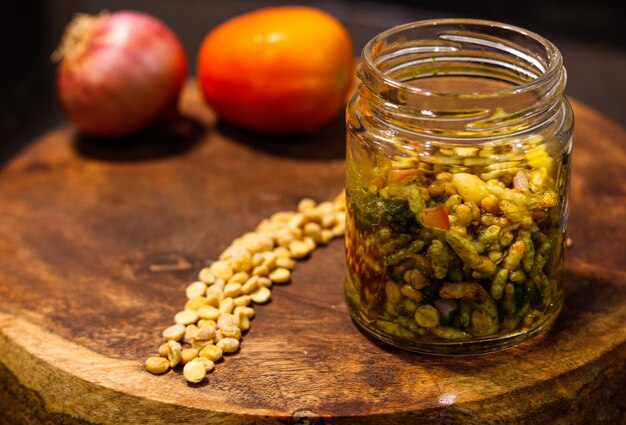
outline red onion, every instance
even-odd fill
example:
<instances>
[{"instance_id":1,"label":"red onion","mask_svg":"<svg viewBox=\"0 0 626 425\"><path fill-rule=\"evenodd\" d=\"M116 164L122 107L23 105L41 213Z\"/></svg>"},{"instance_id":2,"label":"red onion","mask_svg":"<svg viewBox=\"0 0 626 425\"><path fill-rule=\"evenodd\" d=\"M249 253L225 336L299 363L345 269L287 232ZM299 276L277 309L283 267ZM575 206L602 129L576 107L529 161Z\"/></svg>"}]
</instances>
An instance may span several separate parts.
<instances>
[{"instance_id":1,"label":"red onion","mask_svg":"<svg viewBox=\"0 0 626 425\"><path fill-rule=\"evenodd\" d=\"M526 173L523 171L518 171L515 175L512 182L513 186L513 188L520 190L525 191L529 189L529 184Z\"/></svg>"},{"instance_id":2,"label":"red onion","mask_svg":"<svg viewBox=\"0 0 626 425\"><path fill-rule=\"evenodd\" d=\"M60 60L57 77L57 88L60 101L70 120L83 132L104 137L124 136L142 130L167 111L174 108L187 72L187 59L181 44L173 32L159 20L146 14L132 11L122 11L111 13L102 13L96 16L78 15L68 26L61 45L53 55L53 59Z\"/></svg>"},{"instance_id":3,"label":"red onion","mask_svg":"<svg viewBox=\"0 0 626 425\"><path fill-rule=\"evenodd\" d=\"M457 304L455 300L451 299L441 299L434 302L434 305L440 313L444 316L446 316L453 312L457 310Z\"/></svg>"}]
</instances>

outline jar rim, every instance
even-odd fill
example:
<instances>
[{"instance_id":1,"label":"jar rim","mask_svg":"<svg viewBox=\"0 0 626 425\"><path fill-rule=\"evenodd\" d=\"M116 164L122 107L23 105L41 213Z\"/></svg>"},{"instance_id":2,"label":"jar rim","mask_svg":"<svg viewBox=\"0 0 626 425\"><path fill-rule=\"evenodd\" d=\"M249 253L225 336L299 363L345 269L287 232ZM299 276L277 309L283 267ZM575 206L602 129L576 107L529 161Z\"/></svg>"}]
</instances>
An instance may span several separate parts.
<instances>
[{"instance_id":1,"label":"jar rim","mask_svg":"<svg viewBox=\"0 0 626 425\"><path fill-rule=\"evenodd\" d=\"M550 41L536 33L517 26L495 21L475 19L455 18L447 18L416 21L396 26L386 30L373 37L364 47L362 51L362 61L367 67L369 72L389 86L414 94L425 96L448 97L463 97L484 98L501 96L513 93L517 94L537 89L539 87L554 79L559 79L560 74L564 73L562 55L556 46ZM391 77L381 70L376 63L372 53L376 44L386 38L407 30L423 27L445 25L475 25L503 29L526 37L538 43L545 50L548 60L546 69L535 78L527 82L520 83L508 88L493 90L460 92L456 91L442 91L423 88L415 85L411 85Z\"/></svg>"}]
</instances>

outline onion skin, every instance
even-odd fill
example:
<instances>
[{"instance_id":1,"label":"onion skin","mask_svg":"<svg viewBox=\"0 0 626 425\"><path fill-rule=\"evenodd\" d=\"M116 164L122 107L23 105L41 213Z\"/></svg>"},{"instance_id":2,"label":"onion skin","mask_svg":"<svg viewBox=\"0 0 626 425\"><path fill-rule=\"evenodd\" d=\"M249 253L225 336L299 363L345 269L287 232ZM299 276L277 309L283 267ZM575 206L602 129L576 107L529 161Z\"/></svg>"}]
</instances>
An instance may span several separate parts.
<instances>
[{"instance_id":1,"label":"onion skin","mask_svg":"<svg viewBox=\"0 0 626 425\"><path fill-rule=\"evenodd\" d=\"M70 46L64 43L61 47L62 58L57 70L57 92L61 104L71 122L84 133L109 138L129 135L144 129L159 117L175 107L187 73L187 60L183 47L173 32L159 20L147 14L131 11L121 11L92 17L79 17L75 19L83 19L77 34L71 34Z\"/></svg>"},{"instance_id":2,"label":"onion skin","mask_svg":"<svg viewBox=\"0 0 626 425\"><path fill-rule=\"evenodd\" d=\"M513 188L523 191L528 191L530 186L527 177L526 173L523 171L518 171L515 175L512 182L513 184Z\"/></svg>"}]
</instances>

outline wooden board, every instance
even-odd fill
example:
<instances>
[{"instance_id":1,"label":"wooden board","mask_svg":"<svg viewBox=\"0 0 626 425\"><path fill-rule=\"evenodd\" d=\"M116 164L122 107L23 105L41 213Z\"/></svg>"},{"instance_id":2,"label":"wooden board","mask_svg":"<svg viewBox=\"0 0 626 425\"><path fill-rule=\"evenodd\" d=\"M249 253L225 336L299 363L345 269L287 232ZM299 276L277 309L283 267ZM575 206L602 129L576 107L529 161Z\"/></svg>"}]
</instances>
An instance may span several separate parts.
<instances>
[{"instance_id":1,"label":"wooden board","mask_svg":"<svg viewBox=\"0 0 626 425\"><path fill-rule=\"evenodd\" d=\"M156 351L161 331L185 302L184 289L201 267L215 258L234 239L275 211L293 209L300 197L330 198L343 188L344 128L340 120L316 136L293 138L259 137L221 124L204 133L200 127L181 128L185 136L176 137L156 131L131 141L131 147L79 137L69 126L44 134L3 169L0 178L0 423L156 423L179 424L232 423L404 423L411 421L442 423L609 424L626 423L626 233L623 220L626 215L626 130L575 101L576 127L570 229L575 246L568 252L565 307L554 328L538 341L499 354L460 358L428 357L383 347L359 332L350 320L343 298L344 257L341 240L315 252L311 259L298 264L291 284L274 289L272 303L259 308L251 330L245 337L239 354L226 358L202 385L187 385L179 371L158 377L143 371L143 360ZM205 121L214 122L192 90L187 93L186 108Z\"/></svg>"}]
</instances>

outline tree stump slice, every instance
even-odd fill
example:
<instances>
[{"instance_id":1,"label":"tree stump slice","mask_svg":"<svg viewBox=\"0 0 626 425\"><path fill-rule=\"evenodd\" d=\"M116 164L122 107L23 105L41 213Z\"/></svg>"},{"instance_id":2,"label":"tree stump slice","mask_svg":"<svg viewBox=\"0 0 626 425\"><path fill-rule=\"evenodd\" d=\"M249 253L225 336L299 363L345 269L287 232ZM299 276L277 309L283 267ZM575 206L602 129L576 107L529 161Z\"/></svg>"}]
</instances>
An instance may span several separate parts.
<instances>
[{"instance_id":1,"label":"tree stump slice","mask_svg":"<svg viewBox=\"0 0 626 425\"><path fill-rule=\"evenodd\" d=\"M186 384L179 369L157 377L144 371L144 358L156 354L162 332L185 303L184 287L232 241L278 210L293 210L300 198L330 199L344 187L344 138L342 121L335 122L315 136L274 138L250 134L215 122L191 85L185 95L185 110L211 125L207 131L188 123L173 133L154 130L124 142L105 142L80 136L68 126L43 135L4 167L0 175L0 423L100 424L331 423L391 424L396 423L626 424L626 226L626 130L580 103L573 102L576 117L569 234L575 244L567 254L565 307L553 328L533 342L496 354L458 358L432 357L399 351L371 340L352 324L343 297L344 261L342 241L336 240L296 266L291 284L274 287L271 303L260 307L238 354L229 356L199 385Z\"/></svg>"}]
</instances>

